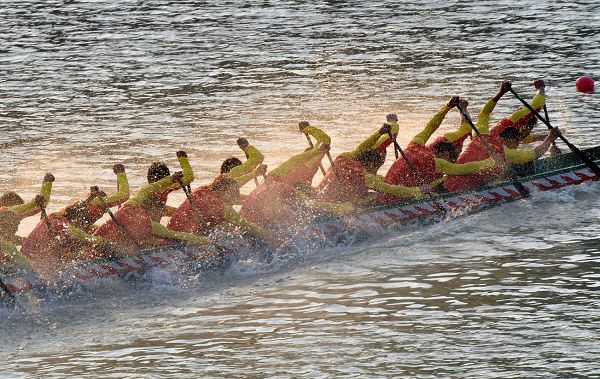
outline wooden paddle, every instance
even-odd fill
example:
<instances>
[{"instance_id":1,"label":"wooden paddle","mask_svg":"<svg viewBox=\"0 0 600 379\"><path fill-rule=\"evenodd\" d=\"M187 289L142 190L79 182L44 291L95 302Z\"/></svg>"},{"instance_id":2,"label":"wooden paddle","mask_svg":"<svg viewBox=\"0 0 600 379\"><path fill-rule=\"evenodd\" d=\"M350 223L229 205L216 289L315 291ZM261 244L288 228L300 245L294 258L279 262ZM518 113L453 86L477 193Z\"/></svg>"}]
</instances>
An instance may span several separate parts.
<instances>
[{"instance_id":1,"label":"wooden paddle","mask_svg":"<svg viewBox=\"0 0 600 379\"><path fill-rule=\"evenodd\" d=\"M92 192L96 189L97 190L97 196L102 205L104 206L105 210L109 215L115 224L120 233L128 239L135 246L138 251L140 255L143 249L141 245L131 234L126 228L116 217L105 200L106 193L99 191L98 187L94 186L91 188Z\"/></svg>"},{"instance_id":2,"label":"wooden paddle","mask_svg":"<svg viewBox=\"0 0 600 379\"><path fill-rule=\"evenodd\" d=\"M458 104L457 108L461 114L470 126L475 133L480 139L481 142L488 151L490 155L497 161L501 161L503 160L498 154L492 146L488 143L474 124L467 112L464 110L460 104ZM509 178L515 187L522 197L526 198L530 195L530 191L520 182L514 178Z\"/></svg>"},{"instance_id":3,"label":"wooden paddle","mask_svg":"<svg viewBox=\"0 0 600 379\"><path fill-rule=\"evenodd\" d=\"M600 178L600 168L592 159L579 149L568 141L562 134L559 137L569 148L574 154L578 158L596 175L597 179ZM508 89L524 106L550 129L553 128L549 121L543 117L528 103L519 96L512 87Z\"/></svg>"}]
</instances>

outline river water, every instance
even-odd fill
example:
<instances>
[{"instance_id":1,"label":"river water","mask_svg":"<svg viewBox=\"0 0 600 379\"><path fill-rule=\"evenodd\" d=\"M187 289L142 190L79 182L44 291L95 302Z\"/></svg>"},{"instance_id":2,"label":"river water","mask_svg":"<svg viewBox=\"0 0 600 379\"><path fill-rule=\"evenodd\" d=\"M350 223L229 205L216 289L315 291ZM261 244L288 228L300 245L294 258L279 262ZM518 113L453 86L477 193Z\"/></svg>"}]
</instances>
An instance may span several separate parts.
<instances>
[{"instance_id":1,"label":"river water","mask_svg":"<svg viewBox=\"0 0 600 379\"><path fill-rule=\"evenodd\" d=\"M160 159L176 167L175 150L187 150L199 184L211 179L226 156L240 155L234 140L243 135L264 152L271 168L306 146L296 124L305 119L331 134L333 155L351 148L383 123L386 113L397 112L401 122L400 143L406 143L453 93L468 97L473 114L494 94L501 80L511 79L515 90L528 99L533 93L532 78L546 79L550 118L576 146L589 147L600 142L598 95L576 93L573 83L580 74L600 77L600 4L595 1L378 2L370 1L1 1L0 6L0 105L1 191L15 189L25 197L34 196L46 171L56 175L50 210L84 196L89 185L114 188L113 163L124 162L133 188L143 183L147 164ZM29 304L27 312L0 311L0 377L424 377L513 378L530 377L600 377L600 234L600 187L594 183L542 195L468 217L398 234L379 235L362 244L307 252L310 258L268 270L257 267L235 267L225 274L197 278L158 271L140 283L111 282L90 293L79 293ZM494 121L510 112L519 104L507 94L495 110ZM451 130L460 118L451 111L440 131ZM19 232L25 235L36 221L26 219ZM184 196L176 193L170 201L176 205Z\"/></svg>"}]
</instances>

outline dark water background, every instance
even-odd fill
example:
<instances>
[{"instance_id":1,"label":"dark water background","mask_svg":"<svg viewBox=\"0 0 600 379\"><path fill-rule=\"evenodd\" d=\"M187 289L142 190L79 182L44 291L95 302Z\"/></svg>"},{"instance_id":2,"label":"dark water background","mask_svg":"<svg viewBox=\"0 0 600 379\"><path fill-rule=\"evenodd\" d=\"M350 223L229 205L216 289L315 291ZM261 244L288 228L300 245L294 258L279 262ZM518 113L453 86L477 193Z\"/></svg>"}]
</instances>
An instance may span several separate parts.
<instances>
[{"instance_id":1,"label":"dark water background","mask_svg":"<svg viewBox=\"0 0 600 379\"><path fill-rule=\"evenodd\" d=\"M453 93L469 98L473 114L494 94L501 80L511 79L517 92L528 98L534 93L529 81L542 77L547 81L550 116L572 142L582 147L598 145L600 110L597 94L577 94L573 82L580 74L600 78L600 4L595 1L555 2L522 0L477 2L271 1L89 1L0 1L0 191L16 189L26 197L35 195L45 171L56 174L51 210L83 195L91 184L114 188L113 162L125 162L133 188L142 183L148 163L161 159L176 167L174 151L186 148L200 184L213 177L225 156L240 155L234 140L243 135L264 152L271 167L306 147L296 123L306 118L332 135L334 154L349 149L379 126L388 112L397 112L402 126L400 140L405 143ZM543 195L467 218L400 234L383 236L362 245L312 252L310 260L263 272L260 267L236 267L223 277L175 277L163 272L138 285L110 283L99 291L45 302L28 314L3 313L0 328L1 377L181 377L487 377L600 377L600 253L598 184L591 184ZM519 104L507 94L495 110L494 121L509 113ZM452 111L441 130L453 129L460 117ZM26 233L34 221L28 221L20 232ZM173 204L184 199L174 195Z\"/></svg>"}]
</instances>

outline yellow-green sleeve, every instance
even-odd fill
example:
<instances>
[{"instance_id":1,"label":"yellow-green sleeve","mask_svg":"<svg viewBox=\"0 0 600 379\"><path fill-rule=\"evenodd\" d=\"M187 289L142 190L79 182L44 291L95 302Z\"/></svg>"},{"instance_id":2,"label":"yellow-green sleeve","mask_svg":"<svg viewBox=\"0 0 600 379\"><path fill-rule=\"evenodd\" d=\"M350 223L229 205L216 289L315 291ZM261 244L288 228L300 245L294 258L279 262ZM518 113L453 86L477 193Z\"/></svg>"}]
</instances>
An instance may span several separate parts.
<instances>
[{"instance_id":1,"label":"yellow-green sleeve","mask_svg":"<svg viewBox=\"0 0 600 379\"><path fill-rule=\"evenodd\" d=\"M299 164L303 164L309 162L314 158L319 156L323 157L323 153L316 147L293 156L287 160L270 172L279 176L284 177Z\"/></svg>"},{"instance_id":2,"label":"yellow-green sleeve","mask_svg":"<svg viewBox=\"0 0 600 379\"><path fill-rule=\"evenodd\" d=\"M469 133L471 130L470 124L466 123L462 123L455 131L446 133L443 136L447 141L452 142L457 140L464 136L464 135Z\"/></svg>"},{"instance_id":3,"label":"yellow-green sleeve","mask_svg":"<svg viewBox=\"0 0 600 379\"><path fill-rule=\"evenodd\" d=\"M170 189L176 188L180 187L178 183L174 183L169 175L153 183L148 184L139 189L126 203L133 205L140 206L144 203L143 202L155 193L161 191L166 191Z\"/></svg>"},{"instance_id":4,"label":"yellow-green sleeve","mask_svg":"<svg viewBox=\"0 0 600 379\"><path fill-rule=\"evenodd\" d=\"M152 222L152 229L153 235L160 237L172 239L182 240L191 244L198 244L198 245L210 243L211 241L209 238L189 233L174 231L161 224L156 222Z\"/></svg>"},{"instance_id":5,"label":"yellow-green sleeve","mask_svg":"<svg viewBox=\"0 0 600 379\"><path fill-rule=\"evenodd\" d=\"M115 193L108 195L105 199L106 204L110 207L114 207L127 201L130 195L130 189L127 177L124 171L117 174L117 190ZM100 199L94 198L91 202L92 205L102 205Z\"/></svg>"},{"instance_id":6,"label":"yellow-green sleeve","mask_svg":"<svg viewBox=\"0 0 600 379\"><path fill-rule=\"evenodd\" d=\"M345 156L351 159L356 159L359 154L364 151L375 147L375 145L382 136L378 131L373 134L366 139L353 150L349 152L342 153L341 155Z\"/></svg>"},{"instance_id":7,"label":"yellow-green sleeve","mask_svg":"<svg viewBox=\"0 0 600 379\"><path fill-rule=\"evenodd\" d=\"M28 202L10 207L10 210L22 218L25 218L36 214L40 211L40 207L34 198ZM52 188L52 181L43 181L39 194L44 197L44 204L48 204Z\"/></svg>"},{"instance_id":8,"label":"yellow-green sleeve","mask_svg":"<svg viewBox=\"0 0 600 379\"><path fill-rule=\"evenodd\" d=\"M518 164L524 164L535 160L536 158L535 149L511 149L505 146L504 147L505 160L508 162Z\"/></svg>"},{"instance_id":9,"label":"yellow-green sleeve","mask_svg":"<svg viewBox=\"0 0 600 379\"><path fill-rule=\"evenodd\" d=\"M70 223L66 231L70 237L76 240L86 242L92 244L99 244L105 241L102 237L92 235L81 229L76 227Z\"/></svg>"},{"instance_id":10,"label":"yellow-green sleeve","mask_svg":"<svg viewBox=\"0 0 600 379\"><path fill-rule=\"evenodd\" d=\"M301 191L296 191L296 198L298 201L311 209L337 215L346 215L354 212L355 208L351 202L337 203L316 200L311 198L305 193Z\"/></svg>"},{"instance_id":11,"label":"yellow-green sleeve","mask_svg":"<svg viewBox=\"0 0 600 379\"><path fill-rule=\"evenodd\" d=\"M414 136L411 142L414 143L425 145L433 133L438 129L446 115L451 108L446 105L444 105L430 120L421 132Z\"/></svg>"},{"instance_id":12,"label":"yellow-green sleeve","mask_svg":"<svg viewBox=\"0 0 600 379\"><path fill-rule=\"evenodd\" d=\"M189 160L187 156L180 156L182 157L178 157L178 159L180 166L182 170L183 178L182 177L183 183L187 185L191 183L194 179L194 175L193 170L189 162Z\"/></svg>"},{"instance_id":13,"label":"yellow-green sleeve","mask_svg":"<svg viewBox=\"0 0 600 379\"><path fill-rule=\"evenodd\" d=\"M489 128L490 116L494 109L497 103L494 99L490 99L484 106L479 113L477 117L476 124L477 129L481 134L485 134L489 132Z\"/></svg>"},{"instance_id":14,"label":"yellow-green sleeve","mask_svg":"<svg viewBox=\"0 0 600 379\"><path fill-rule=\"evenodd\" d=\"M389 139L389 135L385 134L381 135L371 148L375 149L377 148ZM387 123L391 126L391 134L396 136L399 132L399 125L395 122L391 122Z\"/></svg>"},{"instance_id":15,"label":"yellow-green sleeve","mask_svg":"<svg viewBox=\"0 0 600 379\"><path fill-rule=\"evenodd\" d=\"M417 187L408 187L390 184L386 183L377 176L365 172L365 183L367 187L376 191L389 194L400 197L419 197L423 196L421 190Z\"/></svg>"},{"instance_id":16,"label":"yellow-green sleeve","mask_svg":"<svg viewBox=\"0 0 600 379\"><path fill-rule=\"evenodd\" d=\"M252 146L249 146L244 150L248 157L244 163L233 168L225 175L228 177L237 180L238 177L247 174L251 172L260 164L264 161L264 156L259 150Z\"/></svg>"},{"instance_id":17,"label":"yellow-green sleeve","mask_svg":"<svg viewBox=\"0 0 600 379\"><path fill-rule=\"evenodd\" d=\"M515 123L522 118L528 115L531 112L525 107L521 107L516 111L508 117L511 121ZM530 104L533 109L541 109L544 105L545 99L545 95L538 92L533 99Z\"/></svg>"},{"instance_id":18,"label":"yellow-green sleeve","mask_svg":"<svg viewBox=\"0 0 600 379\"><path fill-rule=\"evenodd\" d=\"M307 126L309 127L305 127L302 131L303 133L308 134L315 138L317 142L316 141L315 146L319 146L320 144L325 143L330 144L331 142L331 138L323 131L313 126Z\"/></svg>"},{"instance_id":19,"label":"yellow-green sleeve","mask_svg":"<svg viewBox=\"0 0 600 379\"><path fill-rule=\"evenodd\" d=\"M267 237L268 233L265 229L247 220L240 216L238 212L236 212L234 208L227 204L224 204L224 217L226 221L232 224L240 227L246 230L255 236L263 239Z\"/></svg>"},{"instance_id":20,"label":"yellow-green sleeve","mask_svg":"<svg viewBox=\"0 0 600 379\"><path fill-rule=\"evenodd\" d=\"M481 161L477 161L459 164L450 162L446 160L438 158L435 158L436 172L439 173L443 173L453 175L457 175L476 174L491 168L495 165L494 159L490 157L490 158Z\"/></svg>"},{"instance_id":21,"label":"yellow-green sleeve","mask_svg":"<svg viewBox=\"0 0 600 379\"><path fill-rule=\"evenodd\" d=\"M21 254L15 245L10 242L0 238L0 253L4 254L9 260L9 261L14 263L20 267L28 271L33 271L33 267L30 261L26 257Z\"/></svg>"}]
</instances>

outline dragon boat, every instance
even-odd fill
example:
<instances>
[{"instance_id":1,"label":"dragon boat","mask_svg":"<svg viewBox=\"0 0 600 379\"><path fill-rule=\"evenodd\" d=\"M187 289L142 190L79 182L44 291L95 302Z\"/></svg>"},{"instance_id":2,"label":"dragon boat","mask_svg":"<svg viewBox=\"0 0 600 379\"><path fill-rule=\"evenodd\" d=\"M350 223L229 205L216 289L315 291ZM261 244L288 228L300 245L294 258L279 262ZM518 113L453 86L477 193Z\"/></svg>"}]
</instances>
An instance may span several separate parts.
<instances>
[{"instance_id":1,"label":"dragon boat","mask_svg":"<svg viewBox=\"0 0 600 379\"><path fill-rule=\"evenodd\" d=\"M529 197L541 192L598 180L597 176L573 153L535 160L532 174L514 179L492 183L475 190L459 193L446 193L428 199L367 208L356 214L342 217L328 217L317 219L290 232L290 239L311 241L311 248L320 248L345 243L350 244L365 238L372 230L385 228L402 229L415 225L423 225L475 213L501 204L518 200L525 196L524 187ZM220 243L201 246L172 245L146 250L139 256L79 262L58 275L51 281L43 280L32 275L15 272L0 273L5 286L0 292L0 298L8 303L25 294L33 292L59 291L66 288L89 285L101 278L112 277L125 279L141 275L153 268L184 267L199 272L226 268L237 259L273 259L274 253L263 242L241 236L224 240ZM600 163L600 146L582 150L593 162ZM281 246L282 251L287 247Z\"/></svg>"}]
</instances>

